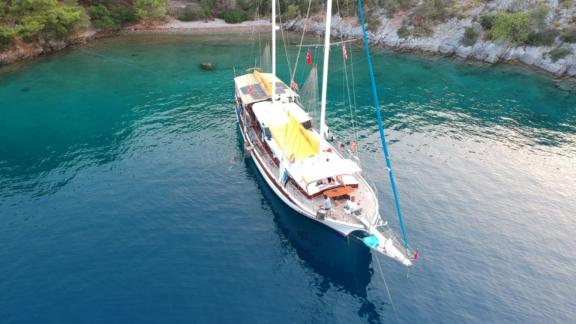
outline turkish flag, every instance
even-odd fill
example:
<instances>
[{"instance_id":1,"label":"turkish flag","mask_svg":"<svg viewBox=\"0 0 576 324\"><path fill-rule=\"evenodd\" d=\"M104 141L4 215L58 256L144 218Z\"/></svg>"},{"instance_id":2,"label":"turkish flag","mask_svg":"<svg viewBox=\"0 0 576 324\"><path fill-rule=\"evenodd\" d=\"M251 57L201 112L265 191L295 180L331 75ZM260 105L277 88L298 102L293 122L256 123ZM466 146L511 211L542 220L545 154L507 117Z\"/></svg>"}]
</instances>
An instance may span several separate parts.
<instances>
[{"instance_id":1,"label":"turkish flag","mask_svg":"<svg viewBox=\"0 0 576 324\"><path fill-rule=\"evenodd\" d=\"M306 64L311 65L312 63L312 59L311 50L309 49L307 50L306 59Z\"/></svg>"}]
</instances>

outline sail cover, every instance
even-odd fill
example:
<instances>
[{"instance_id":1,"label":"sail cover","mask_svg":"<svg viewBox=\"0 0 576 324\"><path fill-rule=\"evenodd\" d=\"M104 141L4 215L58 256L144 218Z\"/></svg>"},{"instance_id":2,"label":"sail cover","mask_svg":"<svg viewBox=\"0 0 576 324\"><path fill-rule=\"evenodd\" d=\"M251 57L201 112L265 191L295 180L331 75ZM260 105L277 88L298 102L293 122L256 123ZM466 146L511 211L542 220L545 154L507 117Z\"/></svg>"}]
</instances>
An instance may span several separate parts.
<instances>
[{"instance_id":1,"label":"sail cover","mask_svg":"<svg viewBox=\"0 0 576 324\"><path fill-rule=\"evenodd\" d=\"M299 161L305 159L318 153L320 148L320 144L315 134L305 129L291 114L287 114L288 122L284 124L269 125L272 136L280 149L285 150L285 155L287 159L294 159L294 161Z\"/></svg>"},{"instance_id":2,"label":"sail cover","mask_svg":"<svg viewBox=\"0 0 576 324\"><path fill-rule=\"evenodd\" d=\"M299 161L318 154L320 148L319 135L305 128L302 123L310 123L310 117L305 112L301 111L295 103L288 103L276 102L274 107L270 101L266 101L253 104L252 109L256 118L263 128L269 130L272 138L268 140L274 143L270 146L276 157L280 159L284 157L289 160Z\"/></svg>"}]
</instances>

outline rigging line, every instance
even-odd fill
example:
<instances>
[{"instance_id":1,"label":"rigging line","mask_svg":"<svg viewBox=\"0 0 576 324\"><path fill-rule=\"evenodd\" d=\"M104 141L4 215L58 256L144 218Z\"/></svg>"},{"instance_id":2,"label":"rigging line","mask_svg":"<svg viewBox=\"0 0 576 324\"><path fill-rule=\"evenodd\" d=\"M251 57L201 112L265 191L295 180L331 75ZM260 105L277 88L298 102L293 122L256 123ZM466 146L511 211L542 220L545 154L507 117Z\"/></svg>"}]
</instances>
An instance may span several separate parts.
<instances>
[{"instance_id":1,"label":"rigging line","mask_svg":"<svg viewBox=\"0 0 576 324\"><path fill-rule=\"evenodd\" d=\"M357 102L356 87L355 76L353 60L353 51L351 48L350 54L349 52L351 64L350 62L351 73L352 85L352 90L353 106L352 106L354 117L357 118L357 108L358 110ZM355 141L357 145L358 143L358 134L356 129L354 135L355 137ZM358 145L357 147L357 153L358 151Z\"/></svg>"},{"instance_id":2,"label":"rigging line","mask_svg":"<svg viewBox=\"0 0 576 324\"><path fill-rule=\"evenodd\" d=\"M294 80L298 66L299 59L301 52L303 42L306 30L307 24L307 20L308 20L311 7L312 0L309 0L308 5L307 11L301 37L296 58L295 63L294 69L290 79L291 83Z\"/></svg>"},{"instance_id":3,"label":"rigging line","mask_svg":"<svg viewBox=\"0 0 576 324\"><path fill-rule=\"evenodd\" d=\"M350 64L352 84L352 92L353 104L352 108L353 112L354 120L357 120L357 108L356 87L355 78L353 52L352 47L349 54L350 58ZM359 159L358 133L358 129L354 129L354 139L356 144L356 154ZM346 13L349 18L351 14L350 6L350 0L345 0Z\"/></svg>"},{"instance_id":4,"label":"rigging line","mask_svg":"<svg viewBox=\"0 0 576 324\"><path fill-rule=\"evenodd\" d=\"M398 311L397 310L393 301L391 293L388 285L384 275L384 272L381 266L378 256L377 255L372 257L376 259L377 266L378 265L380 276L384 282L387 293L390 303L396 318L399 323L401 322Z\"/></svg>"},{"instance_id":5,"label":"rigging line","mask_svg":"<svg viewBox=\"0 0 576 324\"><path fill-rule=\"evenodd\" d=\"M259 66L258 61L259 56L260 56L262 51L261 48L261 32L259 29L258 32L254 26L253 28L253 47L254 63L254 67L255 67ZM259 15L260 1L257 1L255 11L255 16L256 20L259 20ZM255 50L256 44L256 37L254 34L258 34L258 51Z\"/></svg>"},{"instance_id":6,"label":"rigging line","mask_svg":"<svg viewBox=\"0 0 576 324\"><path fill-rule=\"evenodd\" d=\"M372 259L375 259L378 266L378 271L383 282L384 282L388 298L394 314L399 324L400 323L402 322L392 297L391 292L387 283L380 261L378 257L378 254L371 253L372 255ZM361 238L351 235L347 236L352 237L358 240L359 240L364 246L365 244Z\"/></svg>"},{"instance_id":7,"label":"rigging line","mask_svg":"<svg viewBox=\"0 0 576 324\"><path fill-rule=\"evenodd\" d=\"M397 191L389 153L386 141L383 124L379 103L373 67L367 34L364 13L362 5L362 0L357 0L358 4L358 10L360 18L363 35L365 53L368 65L371 84L371 90L377 117L381 142L383 149L389 176L394 198L395 205L403 238L405 249L408 249L408 242L404 222Z\"/></svg>"},{"instance_id":8,"label":"rigging line","mask_svg":"<svg viewBox=\"0 0 576 324\"><path fill-rule=\"evenodd\" d=\"M346 45L344 41L344 36L340 32L340 37L343 48L342 57L344 69L345 81L346 92L348 97L348 103L351 117L352 125L353 132L356 143L357 141L357 127L354 114L353 112L351 95L350 92L350 88L348 76L347 61L347 57L344 56L344 52L346 49ZM338 15L341 15L340 12L339 0L337 0L336 3L337 5Z\"/></svg>"},{"instance_id":9,"label":"rigging line","mask_svg":"<svg viewBox=\"0 0 576 324\"><path fill-rule=\"evenodd\" d=\"M285 35L284 36L284 31L282 19L280 3L280 0L276 0L278 1L278 10L279 14L278 17L280 24L279 23L281 34L281 36L283 44L285 55L286 60L289 72L289 75L292 75L292 70L289 57L288 52Z\"/></svg>"}]
</instances>

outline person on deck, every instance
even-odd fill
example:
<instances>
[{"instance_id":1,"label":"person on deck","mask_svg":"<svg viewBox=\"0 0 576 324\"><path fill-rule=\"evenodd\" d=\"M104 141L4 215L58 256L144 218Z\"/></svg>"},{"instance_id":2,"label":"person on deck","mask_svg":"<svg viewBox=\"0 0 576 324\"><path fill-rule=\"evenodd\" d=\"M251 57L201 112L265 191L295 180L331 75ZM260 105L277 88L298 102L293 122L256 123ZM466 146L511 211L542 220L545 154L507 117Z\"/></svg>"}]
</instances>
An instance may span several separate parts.
<instances>
[{"instance_id":1,"label":"person on deck","mask_svg":"<svg viewBox=\"0 0 576 324\"><path fill-rule=\"evenodd\" d=\"M327 215L329 215L329 213L332 207L331 199L326 195L324 195L324 200L322 205L320 206L319 207L324 210L325 210Z\"/></svg>"}]
</instances>

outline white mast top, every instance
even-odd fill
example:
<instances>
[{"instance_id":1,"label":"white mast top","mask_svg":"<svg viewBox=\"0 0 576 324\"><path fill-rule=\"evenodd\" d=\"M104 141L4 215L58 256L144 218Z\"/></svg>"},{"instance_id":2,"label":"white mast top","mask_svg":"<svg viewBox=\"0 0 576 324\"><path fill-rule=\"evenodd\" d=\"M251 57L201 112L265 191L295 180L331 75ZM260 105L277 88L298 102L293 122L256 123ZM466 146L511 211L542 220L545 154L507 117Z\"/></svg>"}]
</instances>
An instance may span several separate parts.
<instances>
[{"instance_id":1,"label":"white mast top","mask_svg":"<svg viewBox=\"0 0 576 324\"><path fill-rule=\"evenodd\" d=\"M272 87L272 105L273 107L275 103L276 89L275 81L276 75L276 0L272 0L272 75L273 75L271 87Z\"/></svg>"},{"instance_id":2,"label":"white mast top","mask_svg":"<svg viewBox=\"0 0 576 324\"><path fill-rule=\"evenodd\" d=\"M327 0L326 17L326 24L325 31L324 48L323 69L322 82L321 105L320 128L320 134L324 139L326 126L325 123L326 103L327 95L328 68L329 62L330 40L331 25L332 7L332 0Z\"/></svg>"}]
</instances>

